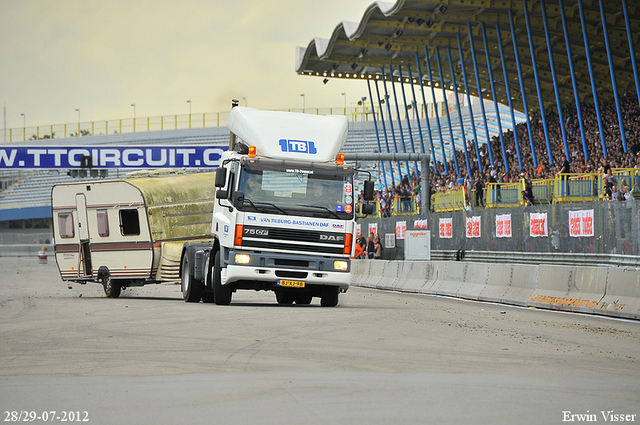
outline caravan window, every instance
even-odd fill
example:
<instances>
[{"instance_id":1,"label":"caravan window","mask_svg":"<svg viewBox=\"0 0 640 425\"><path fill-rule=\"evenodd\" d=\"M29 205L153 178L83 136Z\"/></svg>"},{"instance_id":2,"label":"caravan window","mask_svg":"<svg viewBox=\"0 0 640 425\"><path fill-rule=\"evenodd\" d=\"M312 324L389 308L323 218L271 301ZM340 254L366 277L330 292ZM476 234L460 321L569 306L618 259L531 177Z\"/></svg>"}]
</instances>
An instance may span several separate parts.
<instances>
[{"instance_id":1,"label":"caravan window","mask_svg":"<svg viewBox=\"0 0 640 425\"><path fill-rule=\"evenodd\" d=\"M98 232L99 236L104 237L110 236L109 235L108 218L106 209L97 209L97 222Z\"/></svg>"},{"instance_id":2,"label":"caravan window","mask_svg":"<svg viewBox=\"0 0 640 425\"><path fill-rule=\"evenodd\" d=\"M71 212L58 213L58 226L61 239L62 238L73 238L75 234L74 231L73 216Z\"/></svg>"},{"instance_id":3,"label":"caravan window","mask_svg":"<svg viewBox=\"0 0 640 425\"><path fill-rule=\"evenodd\" d=\"M124 209L119 211L120 220L120 224L121 234L124 236L131 236L140 235L140 227L138 211L137 209Z\"/></svg>"}]
</instances>

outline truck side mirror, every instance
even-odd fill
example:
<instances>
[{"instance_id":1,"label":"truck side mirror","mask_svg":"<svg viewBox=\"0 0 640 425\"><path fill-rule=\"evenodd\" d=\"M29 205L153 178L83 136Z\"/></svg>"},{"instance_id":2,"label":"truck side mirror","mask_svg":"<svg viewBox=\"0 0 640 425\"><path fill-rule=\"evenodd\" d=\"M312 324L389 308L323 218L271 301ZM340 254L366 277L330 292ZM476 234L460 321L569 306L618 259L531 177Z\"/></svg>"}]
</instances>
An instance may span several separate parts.
<instances>
[{"instance_id":1,"label":"truck side mirror","mask_svg":"<svg viewBox=\"0 0 640 425\"><path fill-rule=\"evenodd\" d=\"M364 198L367 202L374 199L374 191L375 187L374 186L374 182L370 180L366 180L368 181L364 181Z\"/></svg>"},{"instance_id":2,"label":"truck side mirror","mask_svg":"<svg viewBox=\"0 0 640 425\"><path fill-rule=\"evenodd\" d=\"M216 199L228 199L228 191L220 189L219 188L216 192Z\"/></svg>"},{"instance_id":3,"label":"truck side mirror","mask_svg":"<svg viewBox=\"0 0 640 425\"><path fill-rule=\"evenodd\" d=\"M232 198L232 202L233 206L237 209L241 209L243 205L244 201L244 193L240 191L237 191L233 193Z\"/></svg>"},{"instance_id":4,"label":"truck side mirror","mask_svg":"<svg viewBox=\"0 0 640 425\"><path fill-rule=\"evenodd\" d=\"M224 187L226 183L227 176L226 172L226 168L219 168L216 170L215 177L215 187Z\"/></svg>"},{"instance_id":5,"label":"truck side mirror","mask_svg":"<svg viewBox=\"0 0 640 425\"><path fill-rule=\"evenodd\" d=\"M365 215L370 215L374 214L376 209L376 205L375 204L371 204L365 203L367 204L362 204L361 212Z\"/></svg>"}]
</instances>

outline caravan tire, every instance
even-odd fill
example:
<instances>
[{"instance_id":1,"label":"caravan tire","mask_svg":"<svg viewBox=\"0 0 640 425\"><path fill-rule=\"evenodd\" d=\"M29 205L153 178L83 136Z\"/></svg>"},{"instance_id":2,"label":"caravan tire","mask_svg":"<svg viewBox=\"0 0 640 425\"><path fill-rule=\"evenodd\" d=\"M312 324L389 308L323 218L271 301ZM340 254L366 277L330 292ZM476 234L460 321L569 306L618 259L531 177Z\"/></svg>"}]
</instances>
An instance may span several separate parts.
<instances>
[{"instance_id":1,"label":"caravan tire","mask_svg":"<svg viewBox=\"0 0 640 425\"><path fill-rule=\"evenodd\" d=\"M219 249L215 254L212 269L213 269L213 273L212 277L213 281L214 301L216 305L229 305L231 301L232 297L232 293L231 288L227 285L222 285L221 278L220 255Z\"/></svg>"},{"instance_id":2,"label":"caravan tire","mask_svg":"<svg viewBox=\"0 0 640 425\"><path fill-rule=\"evenodd\" d=\"M191 271L189 258L187 252L184 251L181 264L181 288L184 300L187 302L199 302L202 297L204 290L203 282L195 280Z\"/></svg>"},{"instance_id":3,"label":"caravan tire","mask_svg":"<svg viewBox=\"0 0 640 425\"><path fill-rule=\"evenodd\" d=\"M121 293L121 285L117 283L112 280L109 274L104 274L101 278L104 291L107 298L118 298Z\"/></svg>"}]
</instances>

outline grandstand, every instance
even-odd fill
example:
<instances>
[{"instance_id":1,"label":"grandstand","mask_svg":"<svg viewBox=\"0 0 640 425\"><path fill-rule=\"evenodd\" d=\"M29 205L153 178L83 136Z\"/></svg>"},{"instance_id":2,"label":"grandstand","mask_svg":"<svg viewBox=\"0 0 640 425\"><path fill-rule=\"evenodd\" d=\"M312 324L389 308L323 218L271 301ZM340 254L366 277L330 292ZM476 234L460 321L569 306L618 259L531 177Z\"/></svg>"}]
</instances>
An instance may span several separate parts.
<instances>
[{"instance_id":1,"label":"grandstand","mask_svg":"<svg viewBox=\"0 0 640 425\"><path fill-rule=\"evenodd\" d=\"M98 178L122 178L139 169L112 168L100 170L80 171L80 176L72 177L67 174L71 169L51 169L23 170L3 170L0 174L0 223L15 222L12 224L23 227L25 219L30 225L39 220L48 220L51 216L51 188L56 184L92 180ZM41 145L51 147L76 146L80 140L83 147L100 146L142 146L149 145L160 146L182 144L216 146L227 146L229 134L226 127L208 127L203 129L153 131L144 133L127 133L110 135L88 136L80 138L48 139L44 145L43 141L12 143L4 146L13 147ZM377 151L381 149L375 129L374 120L350 122L348 139L343 151L348 152ZM411 138L407 134L407 121L394 121L395 136L398 141L405 137L405 151L412 152L410 142L413 138L414 149L419 146L421 136L415 119L409 121L412 129ZM380 187L390 185L402 179L396 166L391 171L388 166L381 167L377 164L365 164L373 169L380 180ZM453 127L454 143L460 150L461 136L459 128ZM488 121L491 134L496 135L498 126L495 120L498 116L492 115L492 120ZM432 138L438 137L435 118L431 118ZM467 108L463 112L465 122L469 122L471 118ZM502 125L511 125L510 121L505 121ZM400 130L401 126L405 127L402 134ZM451 140L447 138L446 143L451 144ZM424 131L421 137L426 138Z\"/></svg>"}]
</instances>

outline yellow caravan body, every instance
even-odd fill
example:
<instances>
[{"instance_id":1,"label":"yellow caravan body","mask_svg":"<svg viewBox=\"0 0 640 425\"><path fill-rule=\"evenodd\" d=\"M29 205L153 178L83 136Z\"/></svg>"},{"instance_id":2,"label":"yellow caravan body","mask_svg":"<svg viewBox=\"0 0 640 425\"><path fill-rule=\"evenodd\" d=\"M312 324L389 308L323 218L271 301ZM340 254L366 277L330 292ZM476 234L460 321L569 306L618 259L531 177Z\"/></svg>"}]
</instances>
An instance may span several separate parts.
<instances>
[{"instance_id":1,"label":"yellow caravan body","mask_svg":"<svg viewBox=\"0 0 640 425\"><path fill-rule=\"evenodd\" d=\"M86 182L53 186L52 192L53 223L56 261L63 280L84 282L104 280L105 274L123 287L141 285L163 281L180 281L179 271L181 250L185 241L211 240L211 225L215 191L214 182L215 173L196 173L192 174L145 176L114 180Z\"/></svg>"}]
</instances>

